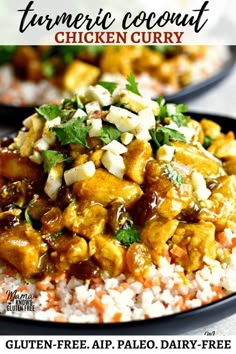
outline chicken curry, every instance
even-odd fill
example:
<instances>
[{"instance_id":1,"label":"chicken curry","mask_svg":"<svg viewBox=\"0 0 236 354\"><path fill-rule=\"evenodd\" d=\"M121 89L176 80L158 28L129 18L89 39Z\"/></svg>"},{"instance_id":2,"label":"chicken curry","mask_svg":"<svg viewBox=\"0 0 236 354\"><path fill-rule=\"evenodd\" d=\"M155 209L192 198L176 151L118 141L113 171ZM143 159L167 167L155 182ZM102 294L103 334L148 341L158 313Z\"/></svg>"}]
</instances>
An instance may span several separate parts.
<instances>
[{"instance_id":1,"label":"chicken curry","mask_svg":"<svg viewBox=\"0 0 236 354\"><path fill-rule=\"evenodd\" d=\"M145 276L154 264L158 268L161 257L166 257L174 263L181 265L187 273L195 272L203 267L205 259L226 260L228 255L219 240L221 232L236 223L236 140L233 132L223 133L217 123L203 118L199 123L188 116L184 105L167 104L162 97L155 101L140 96L134 77L129 75L125 89L113 83L102 82L85 90L83 95L63 100L62 105L48 104L36 108L36 113L24 120L22 128L15 138L2 139L0 147L0 258L14 266L25 279L36 278L46 274L67 273L82 279L106 275L115 276L123 273L137 277Z\"/></svg>"}]
</instances>

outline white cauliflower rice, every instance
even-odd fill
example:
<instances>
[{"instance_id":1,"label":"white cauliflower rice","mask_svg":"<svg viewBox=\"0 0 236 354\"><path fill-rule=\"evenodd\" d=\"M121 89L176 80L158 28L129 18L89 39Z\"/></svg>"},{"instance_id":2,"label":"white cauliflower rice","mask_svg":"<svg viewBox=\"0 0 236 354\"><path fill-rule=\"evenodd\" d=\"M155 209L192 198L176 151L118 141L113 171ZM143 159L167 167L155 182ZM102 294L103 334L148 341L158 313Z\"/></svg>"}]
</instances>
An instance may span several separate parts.
<instances>
[{"instance_id":1,"label":"white cauliflower rice","mask_svg":"<svg viewBox=\"0 0 236 354\"><path fill-rule=\"evenodd\" d=\"M5 265L1 265L0 286L0 312L5 315L40 320L63 322L86 323L104 323L128 321L160 317L199 307L224 297L236 291L236 247L234 247L227 263L223 263L204 258L205 265L202 269L190 275L185 275L184 270L180 265L170 264L167 259L163 257L159 269L153 267L148 277L140 281L133 278L127 278L123 275L114 278L96 279L86 282L79 280L73 276L69 280L63 275L53 279L46 278L37 283L23 283L21 276ZM19 308L14 308L14 302L17 303L17 299L22 295L32 298L33 311L23 311ZM9 299L9 292L16 294L14 299Z\"/></svg>"}]
</instances>

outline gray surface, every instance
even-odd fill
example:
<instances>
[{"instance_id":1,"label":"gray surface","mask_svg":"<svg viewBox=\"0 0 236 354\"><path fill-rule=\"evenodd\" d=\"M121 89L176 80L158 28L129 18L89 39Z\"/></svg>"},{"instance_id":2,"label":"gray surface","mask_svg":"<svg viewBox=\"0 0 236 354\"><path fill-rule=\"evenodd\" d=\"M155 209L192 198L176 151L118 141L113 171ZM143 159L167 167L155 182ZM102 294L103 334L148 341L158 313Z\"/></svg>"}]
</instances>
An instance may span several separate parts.
<instances>
[{"instance_id":1,"label":"gray surface","mask_svg":"<svg viewBox=\"0 0 236 354\"><path fill-rule=\"evenodd\" d=\"M203 112L228 115L236 118L236 102L235 98L236 88L236 65L234 69L229 76L205 93L187 102L190 110L198 111Z\"/></svg>"},{"instance_id":2,"label":"gray surface","mask_svg":"<svg viewBox=\"0 0 236 354\"><path fill-rule=\"evenodd\" d=\"M232 336L236 335L236 314L233 315L225 319L211 325L194 330L193 331L185 332L186 335L199 335L199 336L203 335L207 335L211 334L217 336ZM233 313L233 308L232 311Z\"/></svg>"}]
</instances>

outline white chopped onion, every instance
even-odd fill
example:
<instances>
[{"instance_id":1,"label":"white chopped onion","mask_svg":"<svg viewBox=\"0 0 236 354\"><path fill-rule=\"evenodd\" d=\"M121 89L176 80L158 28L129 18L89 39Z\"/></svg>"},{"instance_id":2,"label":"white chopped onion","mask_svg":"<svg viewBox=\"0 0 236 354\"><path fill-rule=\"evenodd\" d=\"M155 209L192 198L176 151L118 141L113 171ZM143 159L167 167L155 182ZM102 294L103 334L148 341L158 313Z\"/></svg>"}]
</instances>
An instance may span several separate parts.
<instances>
[{"instance_id":1,"label":"white chopped onion","mask_svg":"<svg viewBox=\"0 0 236 354\"><path fill-rule=\"evenodd\" d=\"M90 137L99 137L101 135L102 121L102 120L98 118L96 119L88 119L87 122L88 125L91 124L91 128L88 133Z\"/></svg>"},{"instance_id":2,"label":"white chopped onion","mask_svg":"<svg viewBox=\"0 0 236 354\"><path fill-rule=\"evenodd\" d=\"M122 157L113 153L110 151L106 151L103 156L101 160L102 163L107 170L112 174L122 179L124 175L125 171L125 165Z\"/></svg>"},{"instance_id":3,"label":"white chopped onion","mask_svg":"<svg viewBox=\"0 0 236 354\"><path fill-rule=\"evenodd\" d=\"M117 155L123 154L123 153L127 152L128 149L124 145L119 142L115 140L114 140L109 143L109 144L106 145L101 149L111 151L113 153Z\"/></svg>"},{"instance_id":4,"label":"white chopped onion","mask_svg":"<svg viewBox=\"0 0 236 354\"><path fill-rule=\"evenodd\" d=\"M73 116L73 118L81 118L87 116L86 112L79 108L80 109L77 109Z\"/></svg>"},{"instance_id":5,"label":"white chopped onion","mask_svg":"<svg viewBox=\"0 0 236 354\"><path fill-rule=\"evenodd\" d=\"M157 159L160 161L164 161L168 162L172 161L176 148L165 144L159 148L157 152Z\"/></svg>"},{"instance_id":6,"label":"white chopped onion","mask_svg":"<svg viewBox=\"0 0 236 354\"><path fill-rule=\"evenodd\" d=\"M129 132L136 128L140 122L140 117L136 114L133 113L126 109L120 107L112 106L111 105L108 115L106 116L106 120L111 123L115 125L121 132Z\"/></svg>"},{"instance_id":7,"label":"white chopped onion","mask_svg":"<svg viewBox=\"0 0 236 354\"><path fill-rule=\"evenodd\" d=\"M34 146L33 150L34 148L34 151L38 151L38 152L47 150L49 146L48 142L43 139L45 138L41 138L35 142Z\"/></svg>"},{"instance_id":8,"label":"white chopped onion","mask_svg":"<svg viewBox=\"0 0 236 354\"><path fill-rule=\"evenodd\" d=\"M64 173L64 177L66 185L68 185L68 186L80 181L84 180L93 176L96 170L95 166L93 162L94 161L89 161L85 163L77 166L65 171Z\"/></svg>"},{"instance_id":9,"label":"white chopped onion","mask_svg":"<svg viewBox=\"0 0 236 354\"><path fill-rule=\"evenodd\" d=\"M112 97L109 91L102 86L101 85L98 85L94 86L89 86L85 93L86 98L87 98L90 100L96 100L102 107L111 105L112 101Z\"/></svg>"},{"instance_id":10,"label":"white chopped onion","mask_svg":"<svg viewBox=\"0 0 236 354\"><path fill-rule=\"evenodd\" d=\"M56 136L55 132L54 132L50 129L55 126L59 126L61 123L61 117L57 117L50 121L46 121L43 131L42 137L49 145L53 145L54 144L56 140Z\"/></svg>"},{"instance_id":11,"label":"white chopped onion","mask_svg":"<svg viewBox=\"0 0 236 354\"><path fill-rule=\"evenodd\" d=\"M130 144L134 137L134 135L133 134L128 132L125 132L121 134L121 142L125 145L126 145Z\"/></svg>"},{"instance_id":12,"label":"white chopped onion","mask_svg":"<svg viewBox=\"0 0 236 354\"><path fill-rule=\"evenodd\" d=\"M62 184L63 172L63 164L58 164L55 166L53 166L49 172L48 176L44 189L45 193L53 200L55 200L57 196L59 189L60 188Z\"/></svg>"}]
</instances>

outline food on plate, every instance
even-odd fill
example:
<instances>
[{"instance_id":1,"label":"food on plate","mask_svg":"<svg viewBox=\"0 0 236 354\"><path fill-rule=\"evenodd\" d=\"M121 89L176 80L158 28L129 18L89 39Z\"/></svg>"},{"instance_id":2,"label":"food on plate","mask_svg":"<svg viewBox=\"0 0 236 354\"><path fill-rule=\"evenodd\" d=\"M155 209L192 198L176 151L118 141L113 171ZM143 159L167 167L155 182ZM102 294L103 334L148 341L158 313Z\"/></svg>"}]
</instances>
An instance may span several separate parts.
<instances>
[{"instance_id":1,"label":"food on plate","mask_svg":"<svg viewBox=\"0 0 236 354\"><path fill-rule=\"evenodd\" d=\"M15 137L1 140L0 157L0 247L1 268L0 311L10 315L55 321L72 322L116 322L157 317L198 307L222 298L236 291L236 179L235 170L236 140L233 132L223 133L219 124L204 118L199 122L188 116L186 105L166 103L162 97L156 101L141 96L134 75L129 74L125 87L121 87L112 82L105 82L86 88L82 94L63 100L61 104L45 104L37 108L33 115L24 120L22 128ZM8 290L29 294L33 297L34 311L19 311L8 308L8 300L6 295Z\"/></svg>"},{"instance_id":2,"label":"food on plate","mask_svg":"<svg viewBox=\"0 0 236 354\"><path fill-rule=\"evenodd\" d=\"M0 100L3 104L21 106L36 106L47 102L54 103L59 103L62 98L91 85L95 84L99 81L115 81L123 86L127 75L134 72L142 94L154 97L176 93L185 87L206 79L224 68L230 58L230 53L227 46L206 46L192 45L174 46L140 46L40 46L36 47L30 46L0 46L0 84Z\"/></svg>"}]
</instances>

